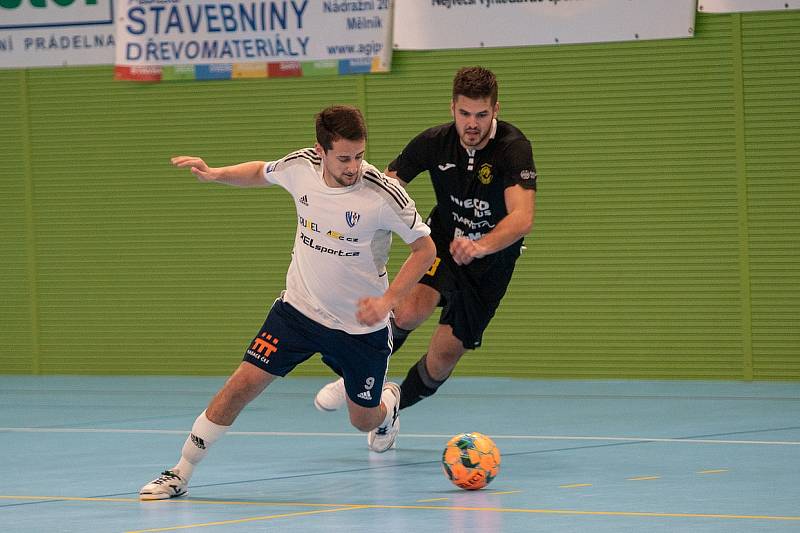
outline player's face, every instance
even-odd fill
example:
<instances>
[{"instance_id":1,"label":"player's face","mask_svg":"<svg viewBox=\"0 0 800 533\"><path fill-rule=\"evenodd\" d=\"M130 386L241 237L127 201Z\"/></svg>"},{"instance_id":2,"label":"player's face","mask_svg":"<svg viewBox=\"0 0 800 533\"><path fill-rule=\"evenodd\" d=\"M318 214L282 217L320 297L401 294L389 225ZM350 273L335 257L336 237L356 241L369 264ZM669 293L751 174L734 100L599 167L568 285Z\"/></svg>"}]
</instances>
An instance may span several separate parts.
<instances>
[{"instance_id":1,"label":"player's face","mask_svg":"<svg viewBox=\"0 0 800 533\"><path fill-rule=\"evenodd\" d=\"M325 152L321 145L316 144L316 151L323 159L323 178L326 184L331 187L347 187L357 182L361 175L361 166L364 157L366 140L353 141L345 139L338 139L333 142L331 149Z\"/></svg>"},{"instance_id":2,"label":"player's face","mask_svg":"<svg viewBox=\"0 0 800 533\"><path fill-rule=\"evenodd\" d=\"M471 149L482 149L488 142L493 120L496 116L499 108L499 102L492 106L489 97L478 99L469 98L459 94L456 99L451 102L451 111L453 115L457 132L463 147Z\"/></svg>"}]
</instances>

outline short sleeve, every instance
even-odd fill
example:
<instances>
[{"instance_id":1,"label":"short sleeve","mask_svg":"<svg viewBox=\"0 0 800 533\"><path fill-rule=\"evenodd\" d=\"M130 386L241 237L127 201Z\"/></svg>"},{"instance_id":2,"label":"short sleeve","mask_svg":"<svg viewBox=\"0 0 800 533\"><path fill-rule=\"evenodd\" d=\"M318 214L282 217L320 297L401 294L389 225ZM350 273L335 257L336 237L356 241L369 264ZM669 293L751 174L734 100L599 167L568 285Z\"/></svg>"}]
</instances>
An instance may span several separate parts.
<instances>
[{"instance_id":1,"label":"short sleeve","mask_svg":"<svg viewBox=\"0 0 800 533\"><path fill-rule=\"evenodd\" d=\"M520 185L526 189L536 190L537 186L537 174L533 158L532 147L529 141L523 138L515 141L509 144L503 156L504 165L506 168L504 175L505 186L508 187L515 185Z\"/></svg>"},{"instance_id":2,"label":"short sleeve","mask_svg":"<svg viewBox=\"0 0 800 533\"><path fill-rule=\"evenodd\" d=\"M429 162L432 142L426 131L418 135L408 143L402 151L388 166L388 170L396 173L397 177L407 183L411 182L417 175L429 169Z\"/></svg>"},{"instance_id":3,"label":"short sleeve","mask_svg":"<svg viewBox=\"0 0 800 533\"><path fill-rule=\"evenodd\" d=\"M416 210L413 200L406 207L401 210L392 209L387 203L382 210L382 218L386 224L387 228L398 235L405 243L409 244L425 236L430 235L431 231L429 227L423 220Z\"/></svg>"}]
</instances>

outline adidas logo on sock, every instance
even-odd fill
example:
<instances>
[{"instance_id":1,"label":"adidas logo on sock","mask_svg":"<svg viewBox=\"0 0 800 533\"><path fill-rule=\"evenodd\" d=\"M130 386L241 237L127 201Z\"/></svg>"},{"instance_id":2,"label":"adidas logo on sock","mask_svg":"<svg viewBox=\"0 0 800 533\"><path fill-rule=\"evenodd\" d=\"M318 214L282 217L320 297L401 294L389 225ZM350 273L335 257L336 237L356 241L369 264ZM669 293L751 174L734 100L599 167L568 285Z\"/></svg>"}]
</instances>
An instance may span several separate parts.
<instances>
[{"instance_id":1,"label":"adidas logo on sock","mask_svg":"<svg viewBox=\"0 0 800 533\"><path fill-rule=\"evenodd\" d=\"M369 390L368 390L358 394L357 397L366 400L372 400L372 398Z\"/></svg>"},{"instance_id":2,"label":"adidas logo on sock","mask_svg":"<svg viewBox=\"0 0 800 533\"><path fill-rule=\"evenodd\" d=\"M206 449L205 443L204 443L203 439L199 437L192 433L190 436L191 441L200 449Z\"/></svg>"}]
</instances>

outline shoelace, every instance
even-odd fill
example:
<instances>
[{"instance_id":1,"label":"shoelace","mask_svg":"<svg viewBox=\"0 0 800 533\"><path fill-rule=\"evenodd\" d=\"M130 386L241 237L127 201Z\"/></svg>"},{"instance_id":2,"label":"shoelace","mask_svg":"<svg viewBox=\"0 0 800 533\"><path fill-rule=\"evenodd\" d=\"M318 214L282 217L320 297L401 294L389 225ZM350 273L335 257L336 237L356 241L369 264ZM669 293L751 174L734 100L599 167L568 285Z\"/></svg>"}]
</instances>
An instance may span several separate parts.
<instances>
[{"instance_id":1,"label":"shoelace","mask_svg":"<svg viewBox=\"0 0 800 533\"><path fill-rule=\"evenodd\" d=\"M173 479L179 479L179 476L173 473L172 471L166 470L155 480L154 479L153 484L163 484Z\"/></svg>"}]
</instances>

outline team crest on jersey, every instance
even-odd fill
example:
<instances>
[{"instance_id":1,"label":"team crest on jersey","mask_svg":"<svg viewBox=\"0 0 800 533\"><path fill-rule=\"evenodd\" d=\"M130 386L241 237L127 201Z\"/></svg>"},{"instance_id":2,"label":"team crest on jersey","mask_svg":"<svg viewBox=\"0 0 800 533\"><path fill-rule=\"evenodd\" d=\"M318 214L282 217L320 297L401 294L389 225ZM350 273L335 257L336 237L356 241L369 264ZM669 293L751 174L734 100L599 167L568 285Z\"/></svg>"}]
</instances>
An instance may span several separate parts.
<instances>
[{"instance_id":1,"label":"team crest on jersey","mask_svg":"<svg viewBox=\"0 0 800 533\"><path fill-rule=\"evenodd\" d=\"M482 184L487 185L491 182L493 178L492 171L492 166L488 163L483 163L478 171L478 179Z\"/></svg>"},{"instance_id":2,"label":"team crest on jersey","mask_svg":"<svg viewBox=\"0 0 800 533\"><path fill-rule=\"evenodd\" d=\"M345 214L346 221L349 227L354 227L357 223L360 218L360 214L354 211L347 211Z\"/></svg>"}]
</instances>

